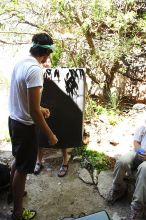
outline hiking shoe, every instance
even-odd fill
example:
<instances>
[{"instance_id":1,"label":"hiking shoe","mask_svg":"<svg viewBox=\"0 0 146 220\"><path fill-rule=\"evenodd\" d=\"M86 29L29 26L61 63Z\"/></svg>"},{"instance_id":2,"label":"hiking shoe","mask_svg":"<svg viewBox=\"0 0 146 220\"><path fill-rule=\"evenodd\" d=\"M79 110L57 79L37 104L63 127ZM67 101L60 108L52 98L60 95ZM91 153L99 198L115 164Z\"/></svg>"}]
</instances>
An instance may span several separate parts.
<instances>
[{"instance_id":1,"label":"hiking shoe","mask_svg":"<svg viewBox=\"0 0 146 220\"><path fill-rule=\"evenodd\" d=\"M29 210L25 208L23 210L22 218L25 220L29 220L33 219L36 215L37 214L35 210Z\"/></svg>"},{"instance_id":2,"label":"hiking shoe","mask_svg":"<svg viewBox=\"0 0 146 220\"><path fill-rule=\"evenodd\" d=\"M29 210L25 208L23 210L22 217L17 218L14 213L12 213L11 218L7 218L7 219L12 220L29 220L33 219L36 215L37 214L35 210Z\"/></svg>"},{"instance_id":3,"label":"hiking shoe","mask_svg":"<svg viewBox=\"0 0 146 220\"><path fill-rule=\"evenodd\" d=\"M109 203L113 204L118 200L123 197L126 191L125 187L124 189L115 190L112 188L111 188L107 196L106 201Z\"/></svg>"}]
</instances>

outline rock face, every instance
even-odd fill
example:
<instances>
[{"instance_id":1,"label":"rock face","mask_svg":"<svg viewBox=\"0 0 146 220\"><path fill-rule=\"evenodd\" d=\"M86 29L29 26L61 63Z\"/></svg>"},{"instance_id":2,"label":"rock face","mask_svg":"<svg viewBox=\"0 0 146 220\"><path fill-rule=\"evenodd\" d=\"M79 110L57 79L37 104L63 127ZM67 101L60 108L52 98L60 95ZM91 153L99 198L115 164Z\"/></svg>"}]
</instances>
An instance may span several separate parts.
<instances>
[{"instance_id":1,"label":"rock face","mask_svg":"<svg viewBox=\"0 0 146 220\"><path fill-rule=\"evenodd\" d=\"M107 192L108 193L112 185L113 177L113 171L109 170L111 171L104 171L100 172L100 174L98 176L98 182L97 187L100 195L104 198L108 197L107 196Z\"/></svg>"}]
</instances>

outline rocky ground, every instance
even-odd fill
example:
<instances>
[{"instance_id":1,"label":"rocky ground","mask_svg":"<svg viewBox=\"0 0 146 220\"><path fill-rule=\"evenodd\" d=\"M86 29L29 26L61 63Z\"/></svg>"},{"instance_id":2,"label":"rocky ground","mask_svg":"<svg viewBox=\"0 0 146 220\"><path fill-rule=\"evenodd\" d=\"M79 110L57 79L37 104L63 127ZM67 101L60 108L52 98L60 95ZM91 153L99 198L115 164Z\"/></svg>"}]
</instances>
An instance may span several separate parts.
<instances>
[{"instance_id":1,"label":"rocky ground","mask_svg":"<svg viewBox=\"0 0 146 220\"><path fill-rule=\"evenodd\" d=\"M29 175L27 179L26 188L28 195L24 199L24 206L27 207L36 209L38 213L36 220L60 220L70 216L78 217L82 213L90 214L102 210L106 210L111 217L119 215L123 217L128 210L128 203L119 202L114 206L107 206L105 201L99 193L96 185L92 183L91 184L83 182L79 177L79 172L82 177L80 163L74 161L70 161L69 171L67 176L63 178L58 178L57 173L58 169L61 162L61 158L57 152L55 156L55 154L49 158L49 155L45 161L45 169L37 176L33 175ZM12 209L12 205L7 205L6 201L7 193L6 191L0 194L0 220L6 220L6 214ZM0 157L6 160L6 158L10 159L9 162L10 162L12 158L10 152L6 152L0 151ZM86 177L85 181L88 179ZM118 220L117 218L114 220Z\"/></svg>"},{"instance_id":2,"label":"rocky ground","mask_svg":"<svg viewBox=\"0 0 146 220\"><path fill-rule=\"evenodd\" d=\"M60 151L50 150L45 153L44 163L45 167L39 176L32 175L28 175L26 186L26 190L28 191L28 195L24 199L24 206L30 208L36 209L38 213L36 220L61 220L66 217L70 217L72 216L77 217L82 213L90 214L105 209L113 220L119 220L129 212L130 199L129 195L116 203L114 206L107 205L104 198L110 187L112 180L112 170L100 173L98 176L95 171L94 184L88 171L81 167L79 162L75 158L70 160L69 170L68 175L63 178L60 178L56 175L62 160L62 156ZM136 126L141 122L145 123L145 118L144 114L146 107L145 105L137 105L128 113L124 116L122 121L114 127L109 124L107 119L105 116L101 116L94 121L88 122L85 126L86 131L90 134L88 146L115 158L124 153L132 149L131 146L133 134ZM0 144L0 162L8 162L9 165L12 160L10 143L3 143ZM6 201L7 193L6 191L0 194L0 220L6 220L6 214L12 209L12 205L7 205Z\"/></svg>"}]
</instances>

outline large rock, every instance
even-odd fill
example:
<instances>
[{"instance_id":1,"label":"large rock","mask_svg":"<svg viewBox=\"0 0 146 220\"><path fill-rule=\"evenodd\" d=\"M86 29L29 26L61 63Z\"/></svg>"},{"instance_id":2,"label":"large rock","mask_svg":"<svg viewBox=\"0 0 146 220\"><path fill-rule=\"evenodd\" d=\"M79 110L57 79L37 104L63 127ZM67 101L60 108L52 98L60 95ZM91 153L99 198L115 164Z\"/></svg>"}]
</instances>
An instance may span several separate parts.
<instances>
[{"instance_id":1,"label":"large rock","mask_svg":"<svg viewBox=\"0 0 146 220\"><path fill-rule=\"evenodd\" d=\"M112 185L113 177L113 171L109 170L110 171L101 171L99 175L98 176L98 182L97 187L100 194L103 198L106 198L107 197L107 193L108 193Z\"/></svg>"},{"instance_id":2,"label":"large rock","mask_svg":"<svg viewBox=\"0 0 146 220\"><path fill-rule=\"evenodd\" d=\"M138 111L142 110L146 110L146 105L141 103L138 103L134 105L133 108L133 109Z\"/></svg>"},{"instance_id":3,"label":"large rock","mask_svg":"<svg viewBox=\"0 0 146 220\"><path fill-rule=\"evenodd\" d=\"M83 168L78 170L80 171L78 172L79 174L79 178L84 182L88 184L93 184L93 182L90 174L87 169Z\"/></svg>"}]
</instances>

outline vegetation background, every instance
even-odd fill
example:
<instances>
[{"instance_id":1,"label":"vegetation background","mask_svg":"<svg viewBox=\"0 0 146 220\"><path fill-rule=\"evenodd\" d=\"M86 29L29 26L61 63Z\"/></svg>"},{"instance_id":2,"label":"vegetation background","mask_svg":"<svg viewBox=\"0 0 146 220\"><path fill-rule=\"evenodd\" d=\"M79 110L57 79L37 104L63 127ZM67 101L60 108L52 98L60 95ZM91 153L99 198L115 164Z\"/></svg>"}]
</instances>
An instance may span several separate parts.
<instances>
[{"instance_id":1,"label":"vegetation background","mask_svg":"<svg viewBox=\"0 0 146 220\"><path fill-rule=\"evenodd\" d=\"M7 101L11 66L12 66L18 52L27 46L31 41L32 35L38 32L45 32L51 35L55 42L56 48L51 58L53 67L61 66L64 67L81 67L86 68L87 82L86 105L86 120L93 118L97 115L104 113L109 117L110 121L113 126L118 122L120 114L135 103L140 102L145 103L146 97L145 93L146 89L145 81L146 79L146 52L146 4L145 0L53 0L43 0L39 1L33 0L0 0L0 56L1 58L0 73L1 107L1 114L2 130L0 138L1 141L9 139L6 120L7 120Z\"/></svg>"}]
</instances>

